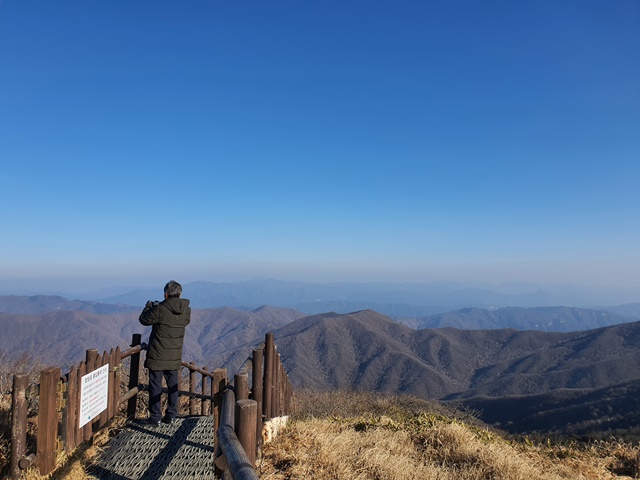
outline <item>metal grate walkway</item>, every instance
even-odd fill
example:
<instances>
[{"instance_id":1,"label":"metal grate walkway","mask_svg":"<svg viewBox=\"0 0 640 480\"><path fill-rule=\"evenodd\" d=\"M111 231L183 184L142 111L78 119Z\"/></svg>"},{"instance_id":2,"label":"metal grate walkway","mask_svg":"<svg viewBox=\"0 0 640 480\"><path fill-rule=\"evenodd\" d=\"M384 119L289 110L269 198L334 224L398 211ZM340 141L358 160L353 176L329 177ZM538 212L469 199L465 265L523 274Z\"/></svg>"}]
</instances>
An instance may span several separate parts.
<instances>
[{"instance_id":1,"label":"metal grate walkway","mask_svg":"<svg viewBox=\"0 0 640 480\"><path fill-rule=\"evenodd\" d=\"M161 426L153 428L140 423L132 423L109 442L103 455L97 459L91 473L98 480L136 480L187 479L214 480L214 424L213 417L199 416L195 417L178 418L170 425L161 424Z\"/></svg>"}]
</instances>

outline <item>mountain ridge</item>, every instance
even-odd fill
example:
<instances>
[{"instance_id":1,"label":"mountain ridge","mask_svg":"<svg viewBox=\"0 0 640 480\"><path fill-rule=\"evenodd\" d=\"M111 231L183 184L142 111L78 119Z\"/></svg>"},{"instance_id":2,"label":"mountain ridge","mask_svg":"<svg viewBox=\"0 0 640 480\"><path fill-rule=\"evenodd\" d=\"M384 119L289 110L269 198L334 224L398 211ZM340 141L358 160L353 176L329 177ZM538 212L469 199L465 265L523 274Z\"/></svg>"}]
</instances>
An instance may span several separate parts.
<instances>
[{"instance_id":1,"label":"mountain ridge","mask_svg":"<svg viewBox=\"0 0 640 480\"><path fill-rule=\"evenodd\" d=\"M267 279L239 282L219 282L197 281L184 284L184 290L196 308L208 308L228 305L252 309L264 304L298 309L310 314L336 310L335 306L343 302L351 312L358 303L362 307L371 308L378 304L395 304L413 307L429 307L438 306L448 310L466 307L499 308L511 306L530 307L552 305L572 305L586 308L605 304L614 305L637 302L640 297L640 292L629 289L616 290L581 287L553 286L545 288L533 285L502 284L498 285L471 285L453 282L409 283L369 282L315 283ZM142 289L119 295L92 299L112 303L122 303L139 305L161 293L159 288ZM341 313L349 313L341 309Z\"/></svg>"},{"instance_id":2,"label":"mountain ridge","mask_svg":"<svg viewBox=\"0 0 640 480\"><path fill-rule=\"evenodd\" d=\"M319 381L318 367L332 373L318 388L373 388L390 384L400 391L430 398L453 399L480 395L495 396L536 393L561 388L593 388L640 377L634 366L640 363L640 352L637 347L640 336L640 321L583 332L570 333L510 330L460 330L449 328L414 331L391 321L380 320L384 317L374 312L362 311L347 315L305 317L302 321L295 321L275 332L281 355L294 385L306 386L310 379L298 375L302 368L308 368L314 381ZM414 383L406 377L399 386L390 379L387 371L402 371L406 359L418 360L411 378L424 378L422 382ZM386 367L371 371L371 365L379 365L384 355ZM386 350L374 351L376 345L386 345ZM382 340L393 329L393 338ZM345 372L335 372L338 363ZM360 383L353 383L354 378L360 379Z\"/></svg>"},{"instance_id":3,"label":"mountain ridge","mask_svg":"<svg viewBox=\"0 0 640 480\"><path fill-rule=\"evenodd\" d=\"M76 363L83 359L87 348L106 350L117 347L128 348L133 333L141 333L145 342L152 328L142 326L138 320L141 308L116 313L104 314L83 310L56 310L37 315L15 314L0 312L0 351L10 356L17 357L27 351L45 363L56 364ZM280 309L267 307L251 311L243 311L230 308L192 310L192 320L185 333L184 348L185 358L217 368L225 361L225 351L239 346L250 340L264 336L269 330L274 330L295 319L301 318L305 315L292 309Z\"/></svg>"},{"instance_id":4,"label":"mountain ridge","mask_svg":"<svg viewBox=\"0 0 640 480\"><path fill-rule=\"evenodd\" d=\"M535 397L550 410L543 414L553 419L554 399L561 398L563 389L570 389L576 402L597 390L602 391L601 398L613 398L617 405L636 405L618 396L636 391L634 382L640 381L637 367L640 363L640 322L631 322L584 331L560 332L508 329L486 330L466 330L450 327L415 330L371 309L344 314L332 312L308 316L299 311L263 305L251 311L230 308L194 309L185 337L184 358L212 368L225 367L233 374L268 331L274 332L279 352L295 388L366 390L409 394L442 401L468 402L477 406L484 400L488 412L496 402L487 399L503 398L512 411L517 411L519 403L525 408ZM109 349L118 345L125 349L132 333L142 331L145 342L150 330L138 323L139 308L111 314L103 314L85 310L67 311L58 309L61 301L43 302L39 298L36 309L46 305L53 311L33 315L0 313L0 351L18 355L25 351L36 352L43 361L61 365L75 363L84 358L85 348ZM579 416L580 406L576 404L566 407L573 417ZM604 400L594 400L591 404L595 411L603 408ZM526 428L524 420L513 428ZM612 415L611 426L620 419ZM624 418L635 419L633 412Z\"/></svg>"},{"instance_id":5,"label":"mountain ridge","mask_svg":"<svg viewBox=\"0 0 640 480\"><path fill-rule=\"evenodd\" d=\"M336 310L327 310L343 314L363 310L374 310L414 329L452 327L467 329L490 329L517 328L522 330L573 331L592 329L604 326L640 320L640 303L593 309L561 306L549 307L512 307L485 309L474 307L466 307L461 309L441 311L443 307L423 307L400 304L381 304L373 302L327 302L333 306L342 307ZM109 304L91 301L71 300L58 296L0 296L0 312L20 314L42 314L54 311L85 311L93 313L114 314L139 311L142 307L123 304ZM267 306L263 304L255 308L233 306L211 307L206 308L231 308L244 311L254 311ZM299 311L311 316L308 311L287 307L271 307L283 311L287 309ZM344 312L343 309L351 306L366 307ZM192 308L200 310L205 308L196 308L192 303ZM430 313L426 316L421 316L426 312ZM369 308L371 304L377 308Z\"/></svg>"},{"instance_id":6,"label":"mountain ridge","mask_svg":"<svg viewBox=\"0 0 640 480\"><path fill-rule=\"evenodd\" d=\"M476 308L466 308L433 315L416 319L417 329L450 327L479 330L491 329L512 328L523 330L535 330L567 332L592 329L610 325L620 324L640 320L640 317L626 316L604 310L600 310L561 306L528 308L516 307L508 307L492 310ZM633 312L631 305L625 311L622 305L619 311Z\"/></svg>"}]
</instances>

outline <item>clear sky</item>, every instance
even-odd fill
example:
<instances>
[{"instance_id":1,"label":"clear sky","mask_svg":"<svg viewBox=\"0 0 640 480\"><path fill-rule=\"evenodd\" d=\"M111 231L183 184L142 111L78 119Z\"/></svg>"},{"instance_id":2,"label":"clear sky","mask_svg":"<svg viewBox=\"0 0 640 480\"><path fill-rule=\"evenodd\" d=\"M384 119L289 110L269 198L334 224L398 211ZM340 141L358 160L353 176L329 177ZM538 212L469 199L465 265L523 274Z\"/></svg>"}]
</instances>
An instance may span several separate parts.
<instances>
[{"instance_id":1,"label":"clear sky","mask_svg":"<svg viewBox=\"0 0 640 480\"><path fill-rule=\"evenodd\" d=\"M501 282L506 280L640 287L640 4L637 0L335 1L331 0L209 1L109 0L0 0L0 287L15 284L41 286L163 282L168 279L225 281L262 277L316 281L355 280L425 281L442 280Z\"/></svg>"}]
</instances>

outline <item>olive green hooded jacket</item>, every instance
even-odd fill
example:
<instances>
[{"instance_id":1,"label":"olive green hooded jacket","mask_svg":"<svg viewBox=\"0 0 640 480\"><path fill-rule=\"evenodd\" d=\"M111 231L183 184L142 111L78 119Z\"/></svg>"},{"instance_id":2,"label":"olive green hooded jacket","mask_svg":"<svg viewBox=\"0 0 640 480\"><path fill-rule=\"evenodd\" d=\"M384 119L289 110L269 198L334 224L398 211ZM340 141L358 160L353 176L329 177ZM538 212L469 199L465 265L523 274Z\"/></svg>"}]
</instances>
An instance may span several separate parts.
<instances>
[{"instance_id":1,"label":"olive green hooded jacket","mask_svg":"<svg viewBox=\"0 0 640 480\"><path fill-rule=\"evenodd\" d=\"M162 302L147 303L138 320L143 325L152 327L146 358L144 366L152 370L176 370L181 368L183 341L186 327L190 321L191 309L189 305L189 300L176 297L169 297Z\"/></svg>"}]
</instances>

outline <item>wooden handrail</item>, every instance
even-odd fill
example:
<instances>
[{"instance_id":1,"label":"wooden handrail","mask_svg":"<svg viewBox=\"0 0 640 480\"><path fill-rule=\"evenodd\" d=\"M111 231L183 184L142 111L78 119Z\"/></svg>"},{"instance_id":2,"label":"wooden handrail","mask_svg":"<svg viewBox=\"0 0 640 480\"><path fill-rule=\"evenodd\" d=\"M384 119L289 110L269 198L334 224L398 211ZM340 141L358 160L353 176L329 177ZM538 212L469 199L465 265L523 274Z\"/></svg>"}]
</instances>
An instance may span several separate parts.
<instances>
[{"instance_id":1,"label":"wooden handrail","mask_svg":"<svg viewBox=\"0 0 640 480\"><path fill-rule=\"evenodd\" d=\"M228 425L222 425L218 430L218 439L228 468L231 473L233 480L259 480L255 467L251 462L239 441L233 428Z\"/></svg>"},{"instance_id":2,"label":"wooden handrail","mask_svg":"<svg viewBox=\"0 0 640 480\"><path fill-rule=\"evenodd\" d=\"M215 463L217 467L228 471L234 480L258 479L254 465L257 451L261 445L263 421L288 413L290 406L290 384L285 370L275 349L272 333L268 333L265 339L243 363L234 376L233 381L224 391ZM251 396L248 395L248 380L250 373L252 381Z\"/></svg>"},{"instance_id":3,"label":"wooden handrail","mask_svg":"<svg viewBox=\"0 0 640 480\"><path fill-rule=\"evenodd\" d=\"M182 362L182 366L187 368L191 371L193 371L201 374L210 378L214 378L214 373L205 369L196 367L187 362L183 361Z\"/></svg>"},{"instance_id":4,"label":"wooden handrail","mask_svg":"<svg viewBox=\"0 0 640 480\"><path fill-rule=\"evenodd\" d=\"M90 438L113 419L122 404L127 404L127 416L131 419L135 418L138 394L148 390L148 386L139 382L140 354L148 345L141 342L141 334L134 334L130 348L121 351L119 347L101 355L96 349L87 350L85 360L62 376L59 368L47 369L39 384L29 387L26 375L14 375L14 386L12 390L12 421L10 469L10 479L19 479L23 471L36 461L43 476L49 474L55 467L57 430L60 430L66 454L70 454L77 445ZM189 370L190 390L179 390L177 394L190 397L189 408L191 414L196 414L196 401L200 401L200 414L217 415L218 433L216 466L223 465L235 480L252 480L258 478L254 466L256 454L261 445L263 420L272 418L275 414L274 408L281 398L288 395L290 384L273 345L273 334L267 334L265 342L261 342L239 368L229 384L225 369L208 370L181 360L181 365ZM80 395L82 379L85 375L109 364L107 409L80 428ZM36 455L25 452L26 437L27 399L39 395L40 417L38 424L38 439ZM120 375L129 366L129 383L127 391L121 393ZM196 374L201 375L200 392L196 391ZM278 413L286 412L287 406L279 405ZM60 407L63 413L61 427L58 422ZM122 362L127 358L131 358L127 364Z\"/></svg>"},{"instance_id":5,"label":"wooden handrail","mask_svg":"<svg viewBox=\"0 0 640 480\"><path fill-rule=\"evenodd\" d=\"M139 393L146 390L144 385L140 384L140 385L130 389L125 393L121 395L118 399L118 405L120 405L125 402L126 402L135 396Z\"/></svg>"},{"instance_id":6,"label":"wooden handrail","mask_svg":"<svg viewBox=\"0 0 640 480\"><path fill-rule=\"evenodd\" d=\"M221 422L217 433L218 439L215 465L222 470L228 470L234 480L259 480L255 468L255 458L250 459L245 450L236 433L236 401L235 392L233 386L228 386L223 393L222 411Z\"/></svg>"},{"instance_id":7,"label":"wooden handrail","mask_svg":"<svg viewBox=\"0 0 640 480\"><path fill-rule=\"evenodd\" d=\"M140 344L126 350L122 351L121 355L121 359L124 359L136 353L140 353L143 350L147 350L148 346L145 342Z\"/></svg>"}]
</instances>

